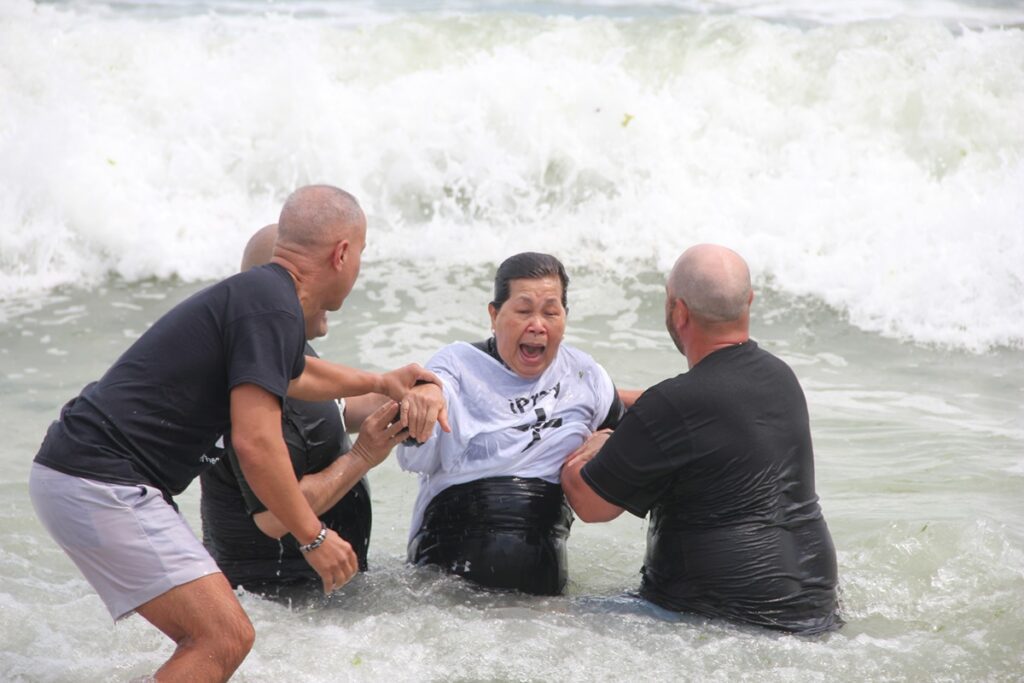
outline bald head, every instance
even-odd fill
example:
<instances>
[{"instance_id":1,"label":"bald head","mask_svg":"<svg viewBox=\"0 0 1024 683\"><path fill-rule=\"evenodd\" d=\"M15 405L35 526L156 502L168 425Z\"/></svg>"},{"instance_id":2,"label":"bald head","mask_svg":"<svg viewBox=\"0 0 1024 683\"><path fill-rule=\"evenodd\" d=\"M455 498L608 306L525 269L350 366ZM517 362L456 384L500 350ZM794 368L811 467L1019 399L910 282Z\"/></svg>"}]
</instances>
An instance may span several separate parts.
<instances>
[{"instance_id":1,"label":"bald head","mask_svg":"<svg viewBox=\"0 0 1024 683\"><path fill-rule=\"evenodd\" d=\"M270 224L258 230L250 239L244 249L240 267L240 271L244 272L254 267L269 263L273 255L274 246L277 238L278 231L277 224Z\"/></svg>"},{"instance_id":2,"label":"bald head","mask_svg":"<svg viewBox=\"0 0 1024 683\"><path fill-rule=\"evenodd\" d=\"M365 231L365 216L355 197L341 189L327 185L310 185L298 189L289 196L282 208L278 223L278 239L282 244L306 249L329 245L343 239L354 239L362 236Z\"/></svg>"},{"instance_id":3,"label":"bald head","mask_svg":"<svg viewBox=\"0 0 1024 683\"><path fill-rule=\"evenodd\" d=\"M710 244L701 244L688 249L680 256L672 270L667 283L667 290L670 297L682 299L693 316L700 322L706 324L741 322L748 314L752 293L749 269L741 256L728 248Z\"/></svg>"}]
</instances>

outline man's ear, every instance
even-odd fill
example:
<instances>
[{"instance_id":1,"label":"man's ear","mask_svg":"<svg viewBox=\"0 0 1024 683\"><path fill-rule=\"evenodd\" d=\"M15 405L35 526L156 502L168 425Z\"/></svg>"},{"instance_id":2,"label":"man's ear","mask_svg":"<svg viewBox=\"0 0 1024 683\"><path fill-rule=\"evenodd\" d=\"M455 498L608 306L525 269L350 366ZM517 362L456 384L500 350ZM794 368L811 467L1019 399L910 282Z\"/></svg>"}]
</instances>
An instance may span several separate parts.
<instances>
[{"instance_id":1,"label":"man's ear","mask_svg":"<svg viewBox=\"0 0 1024 683\"><path fill-rule=\"evenodd\" d=\"M688 321L690 316L688 307L682 298L676 298L674 301L672 311L671 313L673 325L677 330L684 326Z\"/></svg>"},{"instance_id":2,"label":"man's ear","mask_svg":"<svg viewBox=\"0 0 1024 683\"><path fill-rule=\"evenodd\" d=\"M351 246L349 240L345 239L336 243L332 252L331 264L335 269L340 270L344 268Z\"/></svg>"}]
</instances>

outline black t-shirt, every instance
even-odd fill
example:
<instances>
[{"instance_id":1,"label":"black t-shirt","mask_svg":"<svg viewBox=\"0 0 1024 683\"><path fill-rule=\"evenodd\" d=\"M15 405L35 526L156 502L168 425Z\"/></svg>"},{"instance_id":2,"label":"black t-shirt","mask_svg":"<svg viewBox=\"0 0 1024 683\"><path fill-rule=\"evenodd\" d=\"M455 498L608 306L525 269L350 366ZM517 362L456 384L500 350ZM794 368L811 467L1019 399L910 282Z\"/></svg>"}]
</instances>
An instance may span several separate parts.
<instances>
[{"instance_id":1,"label":"black t-shirt","mask_svg":"<svg viewBox=\"0 0 1024 683\"><path fill-rule=\"evenodd\" d=\"M68 474L106 482L127 484L144 483L159 487L168 496L178 495L211 461L205 455L230 425L230 390L236 386L250 382L283 399L290 381L303 372L305 339L303 314L291 276L281 266L270 264L241 273L194 294L156 321L116 362L98 382L89 385L62 409L60 419L52 423L35 461Z\"/></svg>"},{"instance_id":2,"label":"black t-shirt","mask_svg":"<svg viewBox=\"0 0 1024 683\"><path fill-rule=\"evenodd\" d=\"M202 473L201 517L204 543L233 586L318 581L317 574L306 561L290 534L280 543L262 533L250 516L267 509L251 489L242 472L228 433L218 462ZM286 398L282 414L282 430L296 478L321 471L352 448L336 401L309 402ZM368 485L364 479L320 518L351 544L358 557L360 568L365 570L371 523L371 512ZM315 351L307 345L305 354L316 357Z\"/></svg>"},{"instance_id":3,"label":"black t-shirt","mask_svg":"<svg viewBox=\"0 0 1024 683\"><path fill-rule=\"evenodd\" d=\"M600 496L640 517L651 513L641 595L667 608L735 619L764 626L808 633L838 627L835 551L815 494L813 456L806 401L795 376L787 365L750 341L711 353L688 372L664 381L646 391L628 412L602 450L580 473Z\"/></svg>"}]
</instances>

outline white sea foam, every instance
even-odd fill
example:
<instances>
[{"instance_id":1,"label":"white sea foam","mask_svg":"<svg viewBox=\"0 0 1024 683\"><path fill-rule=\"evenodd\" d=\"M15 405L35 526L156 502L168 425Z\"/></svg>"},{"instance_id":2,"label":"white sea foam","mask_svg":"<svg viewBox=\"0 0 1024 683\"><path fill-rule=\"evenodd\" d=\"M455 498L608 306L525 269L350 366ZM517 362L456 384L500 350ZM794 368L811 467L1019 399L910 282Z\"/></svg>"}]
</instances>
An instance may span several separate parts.
<instances>
[{"instance_id":1,"label":"white sea foam","mask_svg":"<svg viewBox=\"0 0 1024 683\"><path fill-rule=\"evenodd\" d=\"M60 284L94 284L105 276L215 278L234 271L241 245L254 228L274 220L283 197L297 185L325 180L358 194L372 219L368 264L392 257L420 264L426 278L454 267L489 264L526 247L552 251L575 267L607 268L611 274L667 269L681 249L699 240L726 243L746 255L761 286L825 301L864 329L918 341L976 349L1024 344L1024 31L960 29L938 21L896 20L803 27L733 16L589 16L429 13L388 16L363 3L365 23L306 13L229 12L167 16L14 0L0 10L0 297L14 305Z\"/></svg>"}]
</instances>

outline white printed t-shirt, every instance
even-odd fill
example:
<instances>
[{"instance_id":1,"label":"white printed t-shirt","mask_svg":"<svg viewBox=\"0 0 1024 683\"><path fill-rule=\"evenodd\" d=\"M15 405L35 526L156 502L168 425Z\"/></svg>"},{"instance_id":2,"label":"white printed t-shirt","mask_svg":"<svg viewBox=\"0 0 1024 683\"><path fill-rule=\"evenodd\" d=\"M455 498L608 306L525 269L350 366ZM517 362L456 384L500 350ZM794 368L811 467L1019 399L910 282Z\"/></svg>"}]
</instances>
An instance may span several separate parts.
<instances>
[{"instance_id":1,"label":"white printed t-shirt","mask_svg":"<svg viewBox=\"0 0 1024 683\"><path fill-rule=\"evenodd\" d=\"M420 487L412 515L410 538L419 531L426 507L437 494L451 486L483 478L505 476L542 479L557 484L562 463L606 418L613 403L615 388L607 372L587 353L563 344L549 367L538 378L524 379L484 351L464 342L456 342L439 350L425 366L442 379L451 433L444 433L437 424L431 439L419 446L399 446L397 457L401 469L420 473Z\"/></svg>"}]
</instances>

